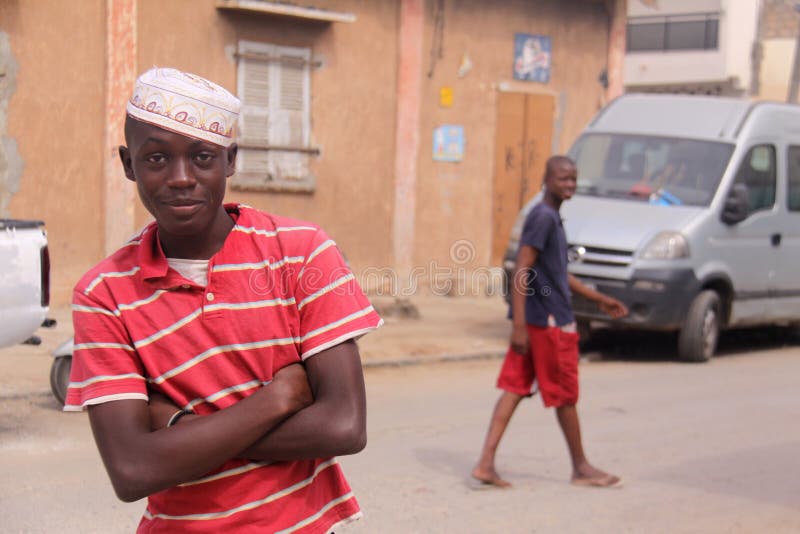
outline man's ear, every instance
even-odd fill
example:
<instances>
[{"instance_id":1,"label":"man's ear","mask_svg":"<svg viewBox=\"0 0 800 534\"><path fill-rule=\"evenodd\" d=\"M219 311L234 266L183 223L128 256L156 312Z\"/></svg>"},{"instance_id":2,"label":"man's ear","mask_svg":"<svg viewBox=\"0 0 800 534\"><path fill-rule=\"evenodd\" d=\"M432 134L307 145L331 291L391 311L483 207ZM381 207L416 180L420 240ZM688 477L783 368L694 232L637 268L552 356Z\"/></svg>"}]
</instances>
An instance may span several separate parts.
<instances>
[{"instance_id":1,"label":"man's ear","mask_svg":"<svg viewBox=\"0 0 800 534\"><path fill-rule=\"evenodd\" d=\"M120 145L118 148L120 159L122 163L125 174L128 180L136 182L135 177L132 167L132 161L129 149L125 146Z\"/></svg>"},{"instance_id":2,"label":"man's ear","mask_svg":"<svg viewBox=\"0 0 800 534\"><path fill-rule=\"evenodd\" d=\"M227 148L226 155L226 177L230 177L235 173L236 167L236 158L238 151L238 146L235 142Z\"/></svg>"}]
</instances>

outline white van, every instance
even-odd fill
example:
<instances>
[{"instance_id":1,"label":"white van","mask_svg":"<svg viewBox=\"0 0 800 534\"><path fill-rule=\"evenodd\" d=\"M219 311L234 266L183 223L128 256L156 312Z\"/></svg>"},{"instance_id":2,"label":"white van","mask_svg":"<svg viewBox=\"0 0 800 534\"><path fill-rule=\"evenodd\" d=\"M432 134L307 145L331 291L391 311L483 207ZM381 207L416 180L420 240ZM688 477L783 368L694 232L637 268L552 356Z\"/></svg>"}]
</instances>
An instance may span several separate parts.
<instances>
[{"instance_id":1,"label":"white van","mask_svg":"<svg viewBox=\"0 0 800 534\"><path fill-rule=\"evenodd\" d=\"M629 316L608 326L679 331L678 354L686 361L707 361L714 353L721 328L775 324L800 325L800 106L713 97L632 94L620 97L598 113L569 151L578 168L578 192L560 208L570 246L570 271L587 284L622 300L630 309ZM593 322L608 320L593 304L573 296L573 306L582 331L586 334ZM515 225L504 267L512 268L523 220L538 197L524 207Z\"/></svg>"}]
</instances>

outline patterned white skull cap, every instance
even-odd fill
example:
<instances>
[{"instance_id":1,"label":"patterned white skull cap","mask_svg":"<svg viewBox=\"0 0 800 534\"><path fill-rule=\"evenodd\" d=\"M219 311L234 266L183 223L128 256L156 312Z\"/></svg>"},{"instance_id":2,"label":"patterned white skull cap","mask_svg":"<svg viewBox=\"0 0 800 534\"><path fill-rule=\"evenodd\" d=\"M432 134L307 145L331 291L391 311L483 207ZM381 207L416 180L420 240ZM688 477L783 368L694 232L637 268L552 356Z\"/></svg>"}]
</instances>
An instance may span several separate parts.
<instances>
[{"instance_id":1,"label":"patterned white skull cap","mask_svg":"<svg viewBox=\"0 0 800 534\"><path fill-rule=\"evenodd\" d=\"M127 114L136 119L178 133L210 142L225 147L230 146L234 140L234 130L241 105L240 100L224 88L199 76L174 69L155 67L140 75L135 83L133 92L127 105Z\"/></svg>"}]
</instances>

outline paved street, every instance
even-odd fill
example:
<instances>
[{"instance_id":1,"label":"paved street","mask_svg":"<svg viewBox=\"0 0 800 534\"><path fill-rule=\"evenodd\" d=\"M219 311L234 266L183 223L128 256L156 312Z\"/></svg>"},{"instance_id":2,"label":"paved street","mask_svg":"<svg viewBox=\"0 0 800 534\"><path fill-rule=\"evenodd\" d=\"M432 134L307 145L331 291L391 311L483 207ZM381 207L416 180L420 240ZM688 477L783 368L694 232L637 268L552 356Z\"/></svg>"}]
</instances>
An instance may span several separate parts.
<instances>
[{"instance_id":1,"label":"paved street","mask_svg":"<svg viewBox=\"0 0 800 534\"><path fill-rule=\"evenodd\" d=\"M797 378L800 374L800 349L751 339L730 342L725 354L707 365L685 365L657 357L594 354L582 362L584 435L591 460L625 477L626 486L618 491L575 488L566 483L569 473L566 453L552 413L542 410L538 396L520 407L500 450L499 468L516 486L511 490L472 490L465 481L477 454L496 394L492 385L499 361L489 360L367 370L370 442L363 454L341 460L367 515L347 533L450 533L695 532L699 533L796 532L800 529L800 474L796 455L800 447L800 398ZM144 505L116 502L96 452L85 415L60 413L45 383L50 360L30 346L0 351L0 514L3 532L132 532Z\"/></svg>"}]
</instances>

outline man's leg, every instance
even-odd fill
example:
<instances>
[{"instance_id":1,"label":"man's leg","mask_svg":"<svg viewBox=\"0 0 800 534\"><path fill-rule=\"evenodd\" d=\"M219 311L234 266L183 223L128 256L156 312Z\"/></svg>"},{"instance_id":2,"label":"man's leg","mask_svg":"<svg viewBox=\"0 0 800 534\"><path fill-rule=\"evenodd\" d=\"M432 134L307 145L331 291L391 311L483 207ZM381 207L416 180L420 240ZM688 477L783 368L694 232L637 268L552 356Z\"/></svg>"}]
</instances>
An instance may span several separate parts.
<instances>
[{"instance_id":1,"label":"man's leg","mask_svg":"<svg viewBox=\"0 0 800 534\"><path fill-rule=\"evenodd\" d=\"M572 482L579 485L586 485L602 487L610 487L619 485L622 481L619 477L607 473L591 465L586 458L583 448L579 420L575 404L556 407L557 418L567 443L573 467Z\"/></svg>"},{"instance_id":2,"label":"man's leg","mask_svg":"<svg viewBox=\"0 0 800 534\"><path fill-rule=\"evenodd\" d=\"M479 461L472 472L472 476L483 483L490 484L500 487L509 487L512 485L500 477L495 468L495 458L498 446L512 416L523 396L506 391L505 390L496 403Z\"/></svg>"}]
</instances>

